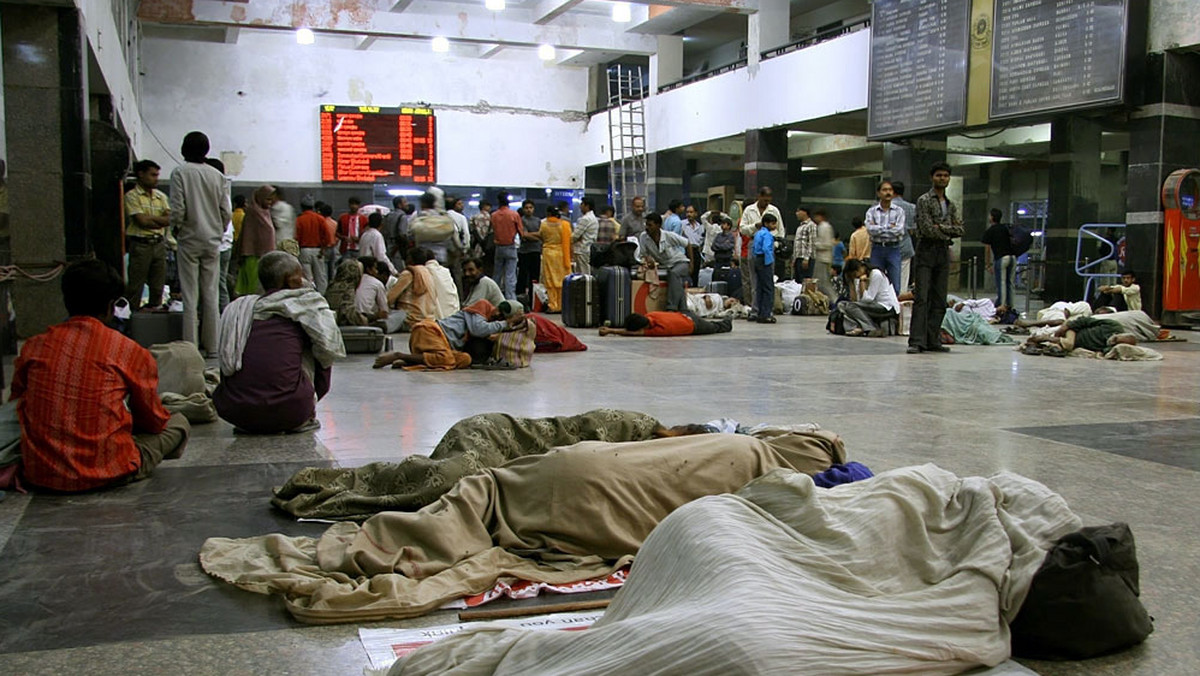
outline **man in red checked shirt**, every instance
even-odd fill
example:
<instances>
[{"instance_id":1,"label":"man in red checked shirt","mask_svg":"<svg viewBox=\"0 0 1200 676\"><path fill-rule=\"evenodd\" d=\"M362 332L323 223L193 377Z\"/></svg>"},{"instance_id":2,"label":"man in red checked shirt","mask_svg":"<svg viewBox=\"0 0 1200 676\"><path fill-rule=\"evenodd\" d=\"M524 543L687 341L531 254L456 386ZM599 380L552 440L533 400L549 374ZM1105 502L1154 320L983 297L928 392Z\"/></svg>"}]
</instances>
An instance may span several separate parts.
<instances>
[{"instance_id":1,"label":"man in red checked shirt","mask_svg":"<svg viewBox=\"0 0 1200 676\"><path fill-rule=\"evenodd\" d=\"M70 265L62 276L62 290L69 319L26 341L14 364L15 372L11 390L22 431L23 478L33 485L62 492L76 492L116 485L146 478L163 459L179 458L185 448L191 428L182 414L170 415L163 407L157 392L158 378L156 362L148 351L105 324L111 316L113 302L121 295L124 286L116 272L101 260L86 260Z\"/></svg>"}]
</instances>

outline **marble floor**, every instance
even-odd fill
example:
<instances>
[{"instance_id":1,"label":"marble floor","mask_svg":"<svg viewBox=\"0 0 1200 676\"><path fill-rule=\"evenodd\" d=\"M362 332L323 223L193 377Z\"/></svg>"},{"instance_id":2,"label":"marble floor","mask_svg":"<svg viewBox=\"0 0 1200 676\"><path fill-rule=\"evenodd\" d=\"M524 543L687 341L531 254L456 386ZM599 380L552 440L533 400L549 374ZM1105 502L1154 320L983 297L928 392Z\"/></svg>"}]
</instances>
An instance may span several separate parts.
<instances>
[{"instance_id":1,"label":"marble floor","mask_svg":"<svg viewBox=\"0 0 1200 676\"><path fill-rule=\"evenodd\" d=\"M1087 523L1129 522L1138 540L1143 601L1158 623L1147 644L1119 655L1080 663L1025 663L1040 674L1200 674L1200 529L1200 340L1153 345L1166 355L1163 362L1131 363L1024 356L1004 347L956 347L946 355L905 355L903 339L852 339L826 335L819 318L781 317L777 326L737 322L733 334L685 339L599 338L593 330L578 332L591 348L587 353L536 356L532 369L420 373L371 370L368 356L353 356L335 368L333 391L318 407L322 428L314 434L266 438L236 436L224 422L198 427L183 459L166 462L152 480L106 493L82 496L6 495L0 511L0 672L18 674L361 674L368 663L354 626L307 627L292 621L278 599L238 591L209 579L196 565L196 551L207 536L245 536L273 531L315 535L320 525L290 522L268 508L269 491L299 466L322 464L349 466L428 452L451 423L470 414L497 410L528 416L567 414L604 406L646 410L670 425L728 416L746 422L813 421L844 436L850 457L878 471L930 461L964 476L1011 470L1039 480L1063 495ZM413 620L370 625L412 627L454 623L453 613L443 612Z\"/></svg>"}]
</instances>

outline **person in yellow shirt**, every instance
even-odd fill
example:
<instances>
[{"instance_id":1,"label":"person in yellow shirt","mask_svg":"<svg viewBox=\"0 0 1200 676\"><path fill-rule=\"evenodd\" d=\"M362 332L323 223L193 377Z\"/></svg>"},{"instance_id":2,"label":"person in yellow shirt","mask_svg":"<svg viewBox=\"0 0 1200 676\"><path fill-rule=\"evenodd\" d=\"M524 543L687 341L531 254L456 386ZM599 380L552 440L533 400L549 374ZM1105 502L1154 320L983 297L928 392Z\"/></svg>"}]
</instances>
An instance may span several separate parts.
<instances>
[{"instance_id":1,"label":"person in yellow shirt","mask_svg":"<svg viewBox=\"0 0 1200 676\"><path fill-rule=\"evenodd\" d=\"M242 225L245 215L246 198L245 195L235 195L232 200L233 209L231 218L234 230L234 241L237 242L240 238Z\"/></svg>"},{"instance_id":2,"label":"person in yellow shirt","mask_svg":"<svg viewBox=\"0 0 1200 676\"><path fill-rule=\"evenodd\" d=\"M133 170L137 178L137 183L134 188L125 194L124 203L126 222L125 235L128 260L125 295L132 310L140 308L143 286L149 285L148 308L156 308L162 305L166 271L167 231L170 212L168 197L157 188L161 166L150 160L142 160L134 164Z\"/></svg>"}]
</instances>

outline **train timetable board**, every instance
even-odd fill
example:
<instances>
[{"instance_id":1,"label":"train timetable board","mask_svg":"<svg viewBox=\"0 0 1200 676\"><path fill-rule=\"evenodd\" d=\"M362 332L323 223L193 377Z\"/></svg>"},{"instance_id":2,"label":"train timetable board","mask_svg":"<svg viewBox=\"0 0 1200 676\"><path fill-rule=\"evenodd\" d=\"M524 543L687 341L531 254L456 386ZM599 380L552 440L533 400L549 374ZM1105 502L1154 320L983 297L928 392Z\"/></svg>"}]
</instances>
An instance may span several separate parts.
<instances>
[{"instance_id":1,"label":"train timetable board","mask_svg":"<svg viewBox=\"0 0 1200 676\"><path fill-rule=\"evenodd\" d=\"M902 137L962 125L965 121L970 3L963 0L874 0L872 11L868 116L868 136L871 140Z\"/></svg>"},{"instance_id":2,"label":"train timetable board","mask_svg":"<svg viewBox=\"0 0 1200 676\"><path fill-rule=\"evenodd\" d=\"M321 105L320 110L322 182L373 183L386 179L400 183L432 184L436 182L436 121L432 109L419 107L382 108L378 107Z\"/></svg>"},{"instance_id":3,"label":"train timetable board","mask_svg":"<svg viewBox=\"0 0 1200 676\"><path fill-rule=\"evenodd\" d=\"M1053 2L1028 0L995 0L992 79L989 111L991 119L1005 119L1061 110L1076 109L1122 103L1124 98L1130 17L1129 0L1058 0Z\"/></svg>"}]
</instances>

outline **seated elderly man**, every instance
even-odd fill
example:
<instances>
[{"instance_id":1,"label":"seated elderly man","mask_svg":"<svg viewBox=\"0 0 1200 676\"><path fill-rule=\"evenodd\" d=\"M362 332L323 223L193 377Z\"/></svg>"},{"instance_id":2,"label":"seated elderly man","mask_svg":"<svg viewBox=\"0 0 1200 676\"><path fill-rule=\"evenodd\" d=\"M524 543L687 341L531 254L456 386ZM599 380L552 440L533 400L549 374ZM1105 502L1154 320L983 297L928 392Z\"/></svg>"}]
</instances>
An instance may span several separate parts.
<instances>
[{"instance_id":1,"label":"seated elderly man","mask_svg":"<svg viewBox=\"0 0 1200 676\"><path fill-rule=\"evenodd\" d=\"M466 368L472 365L472 357L466 350L470 339L488 339L502 332L514 329L526 321L520 305L507 301L497 307L486 301L481 300L443 319L437 320L426 319L411 326L410 353L390 352L382 354L375 360L374 368L392 367L420 370L450 370Z\"/></svg>"},{"instance_id":2,"label":"seated elderly man","mask_svg":"<svg viewBox=\"0 0 1200 676\"><path fill-rule=\"evenodd\" d=\"M601 327L598 335L605 336L609 335L628 336L667 337L723 333L732 332L732 320L729 316L711 320L702 318L690 312L652 312L645 314L632 313L626 318L624 328L610 327Z\"/></svg>"},{"instance_id":3,"label":"seated elderly man","mask_svg":"<svg viewBox=\"0 0 1200 676\"><path fill-rule=\"evenodd\" d=\"M486 300L494 305L499 306L505 299L498 284L484 273L480 259L476 258L469 258L463 262L462 267L463 290L466 295L463 301L463 306L468 306L479 300Z\"/></svg>"},{"instance_id":4,"label":"seated elderly man","mask_svg":"<svg viewBox=\"0 0 1200 676\"><path fill-rule=\"evenodd\" d=\"M425 264L435 258L429 248L415 247L408 250L405 258L406 266L387 292L387 301L390 307L404 311L406 316L401 330L407 330L417 323L426 319L439 319L446 315L441 314L439 300L439 291L434 279L432 270Z\"/></svg>"},{"instance_id":5,"label":"seated elderly man","mask_svg":"<svg viewBox=\"0 0 1200 676\"><path fill-rule=\"evenodd\" d=\"M221 382L212 396L219 416L244 433L265 434L306 431L320 427L314 417L316 401L329 392L332 362L345 356L343 341L332 311L324 298L306 284L300 262L287 252L275 251L260 258L258 274L265 295L245 295L230 304L221 317L219 347Z\"/></svg>"},{"instance_id":6,"label":"seated elderly man","mask_svg":"<svg viewBox=\"0 0 1200 676\"><path fill-rule=\"evenodd\" d=\"M170 415L161 404L157 390L158 374L155 360L147 350L106 325L111 316L113 304L125 289L117 272L99 259L73 263L62 275L61 288L69 319L26 341L14 363L11 398L17 402L24 479L32 485L64 492L85 491L147 478L162 460L180 457L186 446L191 426L181 414Z\"/></svg>"}]
</instances>

